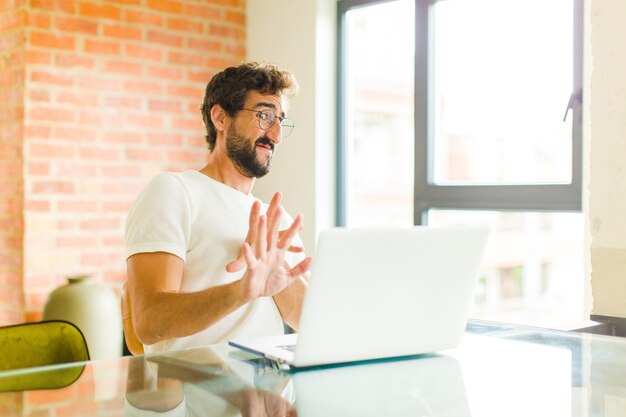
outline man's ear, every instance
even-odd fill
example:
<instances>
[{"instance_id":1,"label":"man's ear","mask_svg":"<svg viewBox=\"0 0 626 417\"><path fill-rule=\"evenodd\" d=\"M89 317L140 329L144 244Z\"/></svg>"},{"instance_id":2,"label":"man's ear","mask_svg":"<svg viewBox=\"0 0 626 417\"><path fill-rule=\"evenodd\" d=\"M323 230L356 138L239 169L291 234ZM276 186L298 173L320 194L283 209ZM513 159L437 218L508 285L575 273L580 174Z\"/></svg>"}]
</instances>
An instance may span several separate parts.
<instances>
[{"instance_id":1,"label":"man's ear","mask_svg":"<svg viewBox=\"0 0 626 417\"><path fill-rule=\"evenodd\" d=\"M216 104L211 107L210 114L211 120L215 127L218 132L222 131L226 131L227 127L226 128L226 123L227 115L224 109L220 105Z\"/></svg>"}]
</instances>

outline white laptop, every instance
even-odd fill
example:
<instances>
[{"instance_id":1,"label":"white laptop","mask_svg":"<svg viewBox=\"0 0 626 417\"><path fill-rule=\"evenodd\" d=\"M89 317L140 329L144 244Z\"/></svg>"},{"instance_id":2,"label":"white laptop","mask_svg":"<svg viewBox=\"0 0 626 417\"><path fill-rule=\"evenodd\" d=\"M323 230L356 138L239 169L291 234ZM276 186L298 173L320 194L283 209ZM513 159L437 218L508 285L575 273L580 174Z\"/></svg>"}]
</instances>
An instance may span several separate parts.
<instances>
[{"instance_id":1,"label":"white laptop","mask_svg":"<svg viewBox=\"0 0 626 417\"><path fill-rule=\"evenodd\" d=\"M408 228L366 228L362 229L332 228L321 232L311 270L311 275L304 301L298 335L294 334L228 341L231 345L295 367L303 367L432 353L457 346L464 330L488 234L487 227L434 227L417 226Z\"/></svg>"}]
</instances>

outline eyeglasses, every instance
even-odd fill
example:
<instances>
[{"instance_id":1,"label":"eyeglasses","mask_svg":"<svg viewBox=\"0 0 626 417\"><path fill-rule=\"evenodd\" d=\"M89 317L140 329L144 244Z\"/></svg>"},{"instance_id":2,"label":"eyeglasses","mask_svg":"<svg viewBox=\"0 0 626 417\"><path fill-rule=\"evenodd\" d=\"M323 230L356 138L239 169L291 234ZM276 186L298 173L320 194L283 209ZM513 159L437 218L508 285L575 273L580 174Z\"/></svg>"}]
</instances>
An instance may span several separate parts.
<instances>
[{"instance_id":1,"label":"eyeglasses","mask_svg":"<svg viewBox=\"0 0 626 417\"><path fill-rule=\"evenodd\" d=\"M295 126L294 122L290 118L277 116L273 111L269 110L257 110L242 108L241 110L251 111L257 113L256 117L257 117L259 123L259 127L264 130L270 129L273 125L277 118L279 122L281 127L281 133L283 139L290 135L293 130Z\"/></svg>"}]
</instances>

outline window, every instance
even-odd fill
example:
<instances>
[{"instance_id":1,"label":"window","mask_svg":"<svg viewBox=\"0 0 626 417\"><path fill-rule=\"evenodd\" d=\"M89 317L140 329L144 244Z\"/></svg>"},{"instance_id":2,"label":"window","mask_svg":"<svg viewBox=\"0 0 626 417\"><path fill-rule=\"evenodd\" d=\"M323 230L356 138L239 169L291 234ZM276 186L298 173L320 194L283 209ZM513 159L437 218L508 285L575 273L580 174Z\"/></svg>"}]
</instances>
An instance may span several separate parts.
<instances>
[{"instance_id":1,"label":"window","mask_svg":"<svg viewBox=\"0 0 626 417\"><path fill-rule=\"evenodd\" d=\"M417 0L369 1L342 0L338 2L339 105L337 222L342 226L367 226L422 224L489 223L492 230L477 291L473 317L539 325L555 325L583 320L583 216L581 212L581 172L582 0Z\"/></svg>"},{"instance_id":2,"label":"window","mask_svg":"<svg viewBox=\"0 0 626 417\"><path fill-rule=\"evenodd\" d=\"M345 31L344 56L340 59L345 63L343 72L340 76L345 80L343 118L339 117L346 129L342 149L338 150L343 156L338 170L344 174L346 181L339 181L339 200L343 201L342 209L337 215L350 225L394 225L411 224L413 220L414 159L413 155L415 139L414 124L414 5L413 0L401 0L352 9L345 13Z\"/></svg>"}]
</instances>

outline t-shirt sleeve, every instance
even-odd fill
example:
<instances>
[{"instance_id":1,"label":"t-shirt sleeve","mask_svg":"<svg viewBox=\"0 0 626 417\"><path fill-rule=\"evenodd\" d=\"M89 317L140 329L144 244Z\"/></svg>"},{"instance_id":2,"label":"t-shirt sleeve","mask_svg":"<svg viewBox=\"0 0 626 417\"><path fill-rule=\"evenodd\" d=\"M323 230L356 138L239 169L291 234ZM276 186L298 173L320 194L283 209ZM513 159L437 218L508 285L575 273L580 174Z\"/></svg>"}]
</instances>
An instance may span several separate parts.
<instances>
[{"instance_id":1,"label":"t-shirt sleeve","mask_svg":"<svg viewBox=\"0 0 626 417\"><path fill-rule=\"evenodd\" d=\"M185 185L172 173L162 173L152 179L137 199L127 218L125 231L126 249L126 256L129 257L137 253L164 252L173 254L185 261L190 240L191 220L191 211L190 200Z\"/></svg>"}]
</instances>

